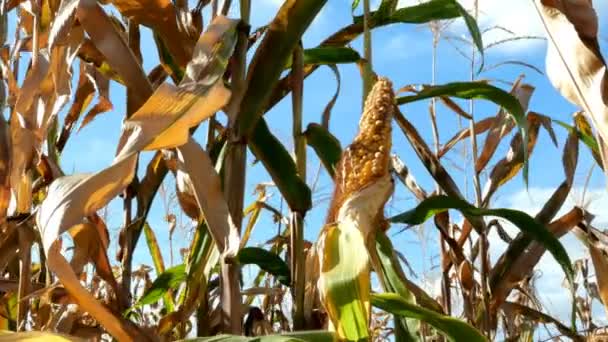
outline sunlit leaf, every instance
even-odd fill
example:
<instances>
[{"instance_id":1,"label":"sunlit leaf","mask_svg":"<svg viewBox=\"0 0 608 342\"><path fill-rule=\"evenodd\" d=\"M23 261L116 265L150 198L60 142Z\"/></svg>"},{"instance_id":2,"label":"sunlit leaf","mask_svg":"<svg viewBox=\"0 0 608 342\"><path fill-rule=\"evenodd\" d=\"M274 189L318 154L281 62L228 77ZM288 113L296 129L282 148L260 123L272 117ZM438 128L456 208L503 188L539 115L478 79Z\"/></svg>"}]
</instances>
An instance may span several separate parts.
<instances>
[{"instance_id":1,"label":"sunlit leaf","mask_svg":"<svg viewBox=\"0 0 608 342\"><path fill-rule=\"evenodd\" d=\"M175 290L184 283L187 277L185 266L183 263L179 265L175 266L168 269L157 277L152 284L134 306L138 307L155 303L169 290Z\"/></svg>"},{"instance_id":2,"label":"sunlit leaf","mask_svg":"<svg viewBox=\"0 0 608 342\"><path fill-rule=\"evenodd\" d=\"M291 280L289 266L276 254L261 248L253 247L247 247L242 249L241 249L237 255L237 260L242 264L255 264L263 270L271 274L276 277L278 281L287 286L291 286Z\"/></svg>"},{"instance_id":3,"label":"sunlit leaf","mask_svg":"<svg viewBox=\"0 0 608 342\"><path fill-rule=\"evenodd\" d=\"M264 165L283 196L292 210L304 213L312 206L311 191L298 174L294 160L279 140L272 134L263 118L261 118L258 122L252 135L249 141L249 146L253 153Z\"/></svg>"},{"instance_id":4,"label":"sunlit leaf","mask_svg":"<svg viewBox=\"0 0 608 342\"><path fill-rule=\"evenodd\" d=\"M333 179L335 169L340 159L342 152L339 140L327 130L320 125L315 123L312 123L307 126L305 133L307 144L312 147L330 175Z\"/></svg>"},{"instance_id":5,"label":"sunlit leaf","mask_svg":"<svg viewBox=\"0 0 608 342\"><path fill-rule=\"evenodd\" d=\"M465 201L453 197L443 196L436 196L427 199L419 204L416 208L393 217L390 220L395 223L406 223L412 225L417 225L422 223L434 215L449 209L456 209L462 212L466 216L496 216L506 219L512 223L523 232L533 238L547 248L564 271L570 283L574 283L574 273L570 259L566 251L557 238L547 230L547 228L537 222L527 214L520 211L509 209L494 209L476 208Z\"/></svg>"},{"instance_id":6,"label":"sunlit leaf","mask_svg":"<svg viewBox=\"0 0 608 342\"><path fill-rule=\"evenodd\" d=\"M372 304L376 307L396 315L418 319L429 324L438 330L450 340L454 342L463 341L474 341L481 342L488 341L479 331L465 322L458 319L442 315L435 312L410 303L398 294L392 293L372 294Z\"/></svg>"},{"instance_id":7,"label":"sunlit leaf","mask_svg":"<svg viewBox=\"0 0 608 342\"><path fill-rule=\"evenodd\" d=\"M348 47L341 47L321 46L321 47L306 49L304 50L303 63L306 65L341 64L348 63L352 63L356 62L361 58L358 52ZM291 68L291 58L289 58L285 68Z\"/></svg>"}]
</instances>

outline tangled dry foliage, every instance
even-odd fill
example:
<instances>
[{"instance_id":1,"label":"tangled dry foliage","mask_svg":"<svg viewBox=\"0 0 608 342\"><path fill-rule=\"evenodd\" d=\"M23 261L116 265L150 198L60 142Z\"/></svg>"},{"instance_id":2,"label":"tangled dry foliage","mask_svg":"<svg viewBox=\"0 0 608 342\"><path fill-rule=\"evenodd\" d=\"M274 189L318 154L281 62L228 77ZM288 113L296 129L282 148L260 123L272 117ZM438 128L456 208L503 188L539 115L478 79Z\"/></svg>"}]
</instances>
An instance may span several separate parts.
<instances>
[{"instance_id":1,"label":"tangled dry foliage","mask_svg":"<svg viewBox=\"0 0 608 342\"><path fill-rule=\"evenodd\" d=\"M476 58L483 58L483 36L476 19L455 0L435 0L397 9L398 0L384 0L372 11L369 0L353 1L353 10L363 6L363 14L315 47L304 48L300 41L326 0L286 0L268 25L252 29L248 23L256 2L200 0L192 7L184 0L6 0L0 5L1 77L0 102L6 114L0 117L0 340L231 341L362 341L369 340L532 341L542 329L555 340L603 341L606 335L591 311L594 300L608 306L608 235L593 223L594 214L581 207L563 208L573 187L580 146L589 151L600 168L608 171L608 86L606 65L599 48L597 15L590 0L533 0L537 14L547 31L547 76L556 89L582 111L572 114L572 124L527 109L535 87L516 78L509 92L474 77L491 67L474 70ZM396 92L388 74L380 78L373 73L371 31L390 24L429 24L436 37L453 20L463 20L470 34L472 79L467 82L402 87ZM364 107L356 137L344 150L329 129L330 114L340 88L326 107L320 121L303 128L304 79L326 64L340 80L337 64L357 63L362 75ZM496 190L521 173L527 184L529 160L533 155L541 128L557 143L555 123L569 131L561 154L565 178L535 216L507 208L490 208ZM75 132L113 108L109 88L113 83L125 87L126 110L112 163L91 174L68 174L61 167L62 153ZM402 270L407 263L386 232L400 225L417 226L432 218L438 234L442 293L434 298ZM572 320L565 322L550 315L535 294L536 266L547 251L561 266L570 289ZM154 198L175 196L176 203L165 215L172 234L181 214L196 223L191 241L185 241L181 262L168 268L163 255L166 244L158 241L148 218ZM312 210L314 184L307 182L312 150L335 186L325 223L315 241L304 240L304 217ZM468 199L441 160L466 139L471 141L471 168L475 198ZM286 96L291 96L294 148L291 154L269 128L264 115ZM434 150L401 111L407 104L433 98L430 108ZM443 144L439 144L435 99L470 124ZM386 218L384 207L395 191L396 180L420 202L411 210ZM257 185L254 201L245 208L249 150L273 181ZM260 216L271 214L279 232L262 248L247 245ZM146 74L142 67L140 25L152 30L160 63ZM452 98L489 101L497 106L497 114L479 120ZM118 238L110 237L105 211L113 199L123 203L123 221ZM588 249L588 257L573 262L558 238L573 233ZM418 184L404 161L419 159L435 182L431 193ZM406 155L392 146L393 122L412 147L416 155ZM488 234L494 230L507 246L492 264ZM135 265L134 250L144 239L153 265ZM207 143L202 147L192 135L202 122L208 122ZM507 154L501 158L495 154L507 136L511 139ZM348 45L362 34L363 57ZM287 208L273 206L271 184ZM163 181L171 172L176 190L165 190ZM254 264L257 276L246 278L241 270ZM513 238L502 225L511 224L521 231ZM119 250L115 260L107 254L111 245ZM147 165L140 153L154 152Z\"/></svg>"}]
</instances>

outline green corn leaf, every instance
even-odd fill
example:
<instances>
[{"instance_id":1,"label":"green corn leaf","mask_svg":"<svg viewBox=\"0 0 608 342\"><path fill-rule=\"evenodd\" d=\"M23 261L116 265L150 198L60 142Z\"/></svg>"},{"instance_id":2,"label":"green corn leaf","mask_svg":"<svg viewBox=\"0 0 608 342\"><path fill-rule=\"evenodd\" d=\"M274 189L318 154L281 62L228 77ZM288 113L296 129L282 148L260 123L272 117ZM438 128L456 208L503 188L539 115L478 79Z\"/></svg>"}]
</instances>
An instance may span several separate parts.
<instances>
[{"instance_id":1,"label":"green corn leaf","mask_svg":"<svg viewBox=\"0 0 608 342\"><path fill-rule=\"evenodd\" d=\"M289 57L311 23L328 0L307 0L305 1L290 1L283 4L269 26L268 30L253 57L248 72L248 86L241 103L239 117L236 129L239 136L249 137L257 127L256 123L263 113L264 107L267 103Z\"/></svg>"},{"instance_id":2,"label":"green corn leaf","mask_svg":"<svg viewBox=\"0 0 608 342\"><path fill-rule=\"evenodd\" d=\"M337 138L321 125L314 123L310 123L307 127L306 131L304 132L308 145L312 147L328 172L333 179L336 167L340 159L342 152L341 146L339 141Z\"/></svg>"},{"instance_id":3,"label":"green corn leaf","mask_svg":"<svg viewBox=\"0 0 608 342\"><path fill-rule=\"evenodd\" d=\"M433 311L420 307L408 302L407 300L395 293L383 293L381 294L372 294L371 299L372 305L385 311L401 316L418 319L431 325L445 335L449 341L458 342L458 341L481 342L488 341L478 330L461 320L447 316L442 315Z\"/></svg>"},{"instance_id":4,"label":"green corn leaf","mask_svg":"<svg viewBox=\"0 0 608 342\"><path fill-rule=\"evenodd\" d=\"M528 142L527 122L523 108L517 98L505 91L501 89L484 82L455 82L436 86L428 86L415 95L404 96L397 99L397 103L401 105L425 99L441 96L450 96L465 99L482 99L490 101L502 107L509 112L519 127L524 142ZM528 152L525 147L523 150L524 161L523 172L524 181L527 188L528 180Z\"/></svg>"},{"instance_id":5,"label":"green corn leaf","mask_svg":"<svg viewBox=\"0 0 608 342\"><path fill-rule=\"evenodd\" d=\"M260 118L249 141L249 146L254 155L262 162L276 185L288 204L291 210L303 213L312 207L311 190L298 174L294 160L289 153L281 143L270 131L264 119Z\"/></svg>"},{"instance_id":6,"label":"green corn leaf","mask_svg":"<svg viewBox=\"0 0 608 342\"><path fill-rule=\"evenodd\" d=\"M459 17L463 18L475 45L479 51L482 57L482 62L481 66L483 66L483 48L482 37L476 21L456 0L433 0L415 5L395 10L396 1L384 0L377 11L371 13L372 19L371 28L397 23L413 23L418 24L425 23L436 20L450 19ZM363 16L354 16L354 24L363 24Z\"/></svg>"},{"instance_id":7,"label":"green corn leaf","mask_svg":"<svg viewBox=\"0 0 608 342\"><path fill-rule=\"evenodd\" d=\"M379 277L385 291L398 294L407 302L416 306L416 299L408 289L405 283L405 276L390 240L383 231L376 232L376 254L378 258L379 265L375 265L375 270ZM395 338L399 341L416 341L419 339L418 334L419 324L418 320L401 317L395 317Z\"/></svg>"},{"instance_id":8,"label":"green corn leaf","mask_svg":"<svg viewBox=\"0 0 608 342\"><path fill-rule=\"evenodd\" d=\"M552 121L568 130L570 132L575 132L579 138L589 149L592 155L600 167L602 166L601 158L599 152L599 146L597 141L593 135L589 133L568 124L562 121L558 120L554 120Z\"/></svg>"},{"instance_id":9,"label":"green corn leaf","mask_svg":"<svg viewBox=\"0 0 608 342\"><path fill-rule=\"evenodd\" d=\"M341 64L354 63L360 60L361 58L358 52L350 48L346 47L324 46L313 48L304 50L303 63L305 65L324 65ZM287 62L285 69L291 68L292 61L291 56Z\"/></svg>"},{"instance_id":10,"label":"green corn leaf","mask_svg":"<svg viewBox=\"0 0 608 342\"><path fill-rule=\"evenodd\" d=\"M574 273L570 259L565 249L558 239L551 234L544 225L540 224L527 214L520 211L509 209L491 209L477 208L463 200L452 197L444 196L435 196L422 201L416 208L390 218L390 221L394 223L404 223L412 225L419 225L436 214L451 209L458 209L465 217L494 216L503 218L509 221L524 233L529 235L547 248L565 272L566 276L572 287L574 282Z\"/></svg>"},{"instance_id":11,"label":"green corn leaf","mask_svg":"<svg viewBox=\"0 0 608 342\"><path fill-rule=\"evenodd\" d=\"M457 2L459 1L453 0L468 29L474 44L479 52L481 57L478 73L482 71L484 66L484 48L482 39L482 35L477 24L477 21Z\"/></svg>"},{"instance_id":12,"label":"green corn leaf","mask_svg":"<svg viewBox=\"0 0 608 342\"><path fill-rule=\"evenodd\" d=\"M369 333L368 329L370 310L369 304L370 288L370 279L369 260L363 235L357 228L345 223L325 225L321 234L323 250L319 254L321 265L319 281L319 288L322 300L329 316L340 338L347 341L369 341Z\"/></svg>"},{"instance_id":13,"label":"green corn leaf","mask_svg":"<svg viewBox=\"0 0 608 342\"><path fill-rule=\"evenodd\" d=\"M144 225L144 233L147 244L154 264L155 270L157 274L161 274L165 271L165 267L163 258L154 232L147 222ZM165 293L163 296L163 302L164 302L168 312L173 312L174 308L173 298L170 293Z\"/></svg>"},{"instance_id":14,"label":"green corn leaf","mask_svg":"<svg viewBox=\"0 0 608 342\"><path fill-rule=\"evenodd\" d=\"M181 264L168 269L157 277L150 287L139 300L135 305L135 307L152 304L156 302L169 290L176 290L187 278L186 268L184 264Z\"/></svg>"},{"instance_id":15,"label":"green corn leaf","mask_svg":"<svg viewBox=\"0 0 608 342\"><path fill-rule=\"evenodd\" d=\"M244 265L249 264L254 264L258 266L263 270L275 276L279 282L287 286L291 286L290 269L283 259L280 258L277 254L258 247L247 247L242 249L241 249L237 255L237 259L239 263Z\"/></svg>"}]
</instances>

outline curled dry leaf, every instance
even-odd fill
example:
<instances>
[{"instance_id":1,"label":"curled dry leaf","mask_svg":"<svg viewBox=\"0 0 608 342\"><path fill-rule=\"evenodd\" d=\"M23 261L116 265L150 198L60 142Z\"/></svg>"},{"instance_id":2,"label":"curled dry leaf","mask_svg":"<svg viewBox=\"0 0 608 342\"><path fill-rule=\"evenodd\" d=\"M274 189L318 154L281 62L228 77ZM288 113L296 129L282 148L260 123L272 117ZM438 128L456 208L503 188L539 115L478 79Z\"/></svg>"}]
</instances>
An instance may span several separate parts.
<instances>
[{"instance_id":1,"label":"curled dry leaf","mask_svg":"<svg viewBox=\"0 0 608 342\"><path fill-rule=\"evenodd\" d=\"M539 0L534 1L544 22L549 40L546 57L546 66L547 74L551 82L565 98L582 108L589 116L596 127L601 140L608 141L608 85L606 63L600 51L598 40L598 18L591 1ZM604 164L606 164L606 147L601 145L600 150Z\"/></svg>"},{"instance_id":2,"label":"curled dry leaf","mask_svg":"<svg viewBox=\"0 0 608 342\"><path fill-rule=\"evenodd\" d=\"M506 156L502 159L494 166L484 187L482 206L487 207L492 196L500 186L512 179L523 167L524 161L524 148L528 149L526 154L531 155L535 148L540 126L540 120L538 116L533 113L527 115L528 127L528 140L524 147L520 132L513 137L510 148Z\"/></svg>"},{"instance_id":3,"label":"curled dry leaf","mask_svg":"<svg viewBox=\"0 0 608 342\"><path fill-rule=\"evenodd\" d=\"M495 152L502 138L508 134L514 127L516 123L508 115L507 111L501 108L495 117L495 120L487 135L483 145L482 151L479 155L475 165L476 172L480 172L485 168ZM515 83L510 93L516 97L520 103L524 112L527 111L530 99L535 88L528 84L521 84L519 80L515 82Z\"/></svg>"},{"instance_id":4,"label":"curled dry leaf","mask_svg":"<svg viewBox=\"0 0 608 342\"><path fill-rule=\"evenodd\" d=\"M391 140L391 125L395 107L395 100L391 82L384 78L380 78L369 93L359 124L359 131L353 142L343 153L335 172L335 189L327 220L327 225L322 229L317 245L320 272L318 286L321 298L333 326L341 337L350 340L356 340L369 337L368 326L370 314L370 270L368 253L362 252L367 249L369 237L378 229L385 225L383 208L394 188L389 172ZM353 322L353 325L345 325L344 322Z\"/></svg>"},{"instance_id":5,"label":"curled dry leaf","mask_svg":"<svg viewBox=\"0 0 608 342\"><path fill-rule=\"evenodd\" d=\"M606 312L608 312L608 237L605 232L599 230L588 224L582 223L573 230L575 234L588 248L595 271L596 280L598 288L599 297L604 305Z\"/></svg>"},{"instance_id":6,"label":"curled dry leaf","mask_svg":"<svg viewBox=\"0 0 608 342\"><path fill-rule=\"evenodd\" d=\"M124 122L117 154L111 166L95 174L74 175L59 178L51 184L47 197L41 205L36 218L48 264L49 269L54 272L71 295L76 299L82 310L90 313L107 331L120 340L131 340L145 337L128 322L121 318L112 314L95 299L79 282L71 267L61 253L58 239L62 233L82 223L84 218L93 214L122 192L132 180L134 175L138 151L172 148L185 144L189 139L189 129L212 115L227 103L230 93L224 86L222 80L223 68L217 67L230 55L233 44L223 50L212 50L213 44L232 35L236 22L218 16L209 29L210 34L202 35L199 42L198 53L187 69L187 77L176 87L165 83L159 87L140 109ZM200 65L207 65L211 69L205 69Z\"/></svg>"}]
</instances>

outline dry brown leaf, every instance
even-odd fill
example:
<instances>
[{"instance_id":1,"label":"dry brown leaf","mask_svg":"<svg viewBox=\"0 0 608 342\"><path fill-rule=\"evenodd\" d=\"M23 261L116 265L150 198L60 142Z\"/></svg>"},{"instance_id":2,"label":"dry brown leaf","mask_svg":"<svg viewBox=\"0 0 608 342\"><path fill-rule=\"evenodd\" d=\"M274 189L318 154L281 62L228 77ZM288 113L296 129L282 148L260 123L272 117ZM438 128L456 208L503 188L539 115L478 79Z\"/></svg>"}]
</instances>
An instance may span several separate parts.
<instances>
[{"instance_id":1,"label":"dry brown leaf","mask_svg":"<svg viewBox=\"0 0 608 342\"><path fill-rule=\"evenodd\" d=\"M518 255L516 260L505 270L501 270L500 265L504 263L505 259L509 257L507 253L503 254L496 263L490 275L490 279L498 275L494 272L500 272L504 271L504 274L500 274L500 279L493 285L491 290L493 295L491 305L493 312L503 303L515 285L528 276L547 249L540 243L534 240L524 252ZM584 212L580 208L576 207L565 214L548 225L548 229L556 238L560 238L567 233L577 225L584 219ZM516 244L519 239L524 237L520 235L511 244Z\"/></svg>"},{"instance_id":2,"label":"dry brown leaf","mask_svg":"<svg viewBox=\"0 0 608 342\"><path fill-rule=\"evenodd\" d=\"M219 16L210 29L211 35L205 35L198 41L203 45L211 45L206 47L199 47L199 53L187 69L187 76L178 87L162 84L141 108L124 122L117 154L111 166L95 174L73 175L59 178L52 183L36 217L48 263L49 269L54 272L68 291L76 300L83 311L87 311L107 329L112 335L121 340L144 338L129 322L112 314L95 299L80 283L74 272L62 254L57 240L62 233L80 224L85 217L92 215L124 190L134 177L137 155L141 151L173 148L185 144L189 139L189 129L212 115L227 103L230 93L223 85L222 74L215 71L214 75L207 75L201 66L213 59L211 44L222 38L222 33L234 26L234 22Z\"/></svg>"},{"instance_id":3,"label":"dry brown leaf","mask_svg":"<svg viewBox=\"0 0 608 342\"><path fill-rule=\"evenodd\" d=\"M590 255L595 271L596 280L598 288L599 297L604 305L606 312L608 312L608 237L605 232L603 232L586 223L582 223L574 229L575 235L586 245L589 250Z\"/></svg>"},{"instance_id":4,"label":"dry brown leaf","mask_svg":"<svg viewBox=\"0 0 608 342\"><path fill-rule=\"evenodd\" d=\"M515 123L505 110L501 109L495 117L496 119L493 126L490 128L485 140L481 151L476 162L475 167L477 173L484 169L494 154L501 140L512 130L515 125ZM535 88L528 84L521 84L519 80L515 82L515 83L510 93L518 99L524 111L527 111L530 99Z\"/></svg>"},{"instance_id":5,"label":"dry brown leaf","mask_svg":"<svg viewBox=\"0 0 608 342\"><path fill-rule=\"evenodd\" d=\"M98 115L102 113L107 112L113 109L113 106L110 100L109 93L109 79L105 77L102 73L87 65L86 68L88 69L87 76L91 78L93 84L98 94L98 101L89 111L84 117L82 122L79 128L79 132L83 128L89 123Z\"/></svg>"},{"instance_id":6,"label":"dry brown leaf","mask_svg":"<svg viewBox=\"0 0 608 342\"><path fill-rule=\"evenodd\" d=\"M427 192L419 186L415 179L409 170L397 155L391 155L391 167L394 171L399 179L403 182L406 187L414 194L419 201L421 201L427 198Z\"/></svg>"},{"instance_id":7,"label":"dry brown leaf","mask_svg":"<svg viewBox=\"0 0 608 342\"><path fill-rule=\"evenodd\" d=\"M95 0L70 0L75 3L76 9L76 15L79 21L86 31L95 45L101 52L105 56L108 63L121 77L121 79L125 82L125 86L134 91L132 95L138 106L141 106L152 93L152 87L146 75L136 57L114 25L110 18Z\"/></svg>"},{"instance_id":8,"label":"dry brown leaf","mask_svg":"<svg viewBox=\"0 0 608 342\"><path fill-rule=\"evenodd\" d=\"M235 256L238 251L240 240L238 231L232 220L221 186L221 181L210 158L200 145L190 138L187 143L177 148L177 177L181 177L191 190L207 223L210 232L220 252L225 256ZM189 175L197 175L193 178Z\"/></svg>"},{"instance_id":9,"label":"dry brown leaf","mask_svg":"<svg viewBox=\"0 0 608 342\"><path fill-rule=\"evenodd\" d=\"M554 87L558 89L565 98L582 108L590 117L603 141L608 141L608 84L605 61L601 54L598 39L598 18L590 0L567 1L561 0L536 0L535 2L543 19L549 40L546 57L546 66L547 74ZM608 162L605 145L600 148L604 165Z\"/></svg>"},{"instance_id":10,"label":"dry brown leaf","mask_svg":"<svg viewBox=\"0 0 608 342\"><path fill-rule=\"evenodd\" d=\"M494 166L484 187L482 206L487 207L492 196L499 187L513 178L523 167L523 151L521 134L517 133L512 140L510 148L506 156L502 159ZM529 113L527 117L528 123L528 140L525 148L528 148L528 155L531 155L536 145L540 126L540 121L534 113Z\"/></svg>"},{"instance_id":11,"label":"dry brown leaf","mask_svg":"<svg viewBox=\"0 0 608 342\"><path fill-rule=\"evenodd\" d=\"M0 225L3 225L6 219L7 211L9 205L11 193L10 188L11 154L11 138L9 128L3 116L0 116Z\"/></svg>"},{"instance_id":12,"label":"dry brown leaf","mask_svg":"<svg viewBox=\"0 0 608 342\"><path fill-rule=\"evenodd\" d=\"M541 223L544 224L548 223L557 213L563 205L570 191L573 184L575 172L578 160L579 140L576 132L571 132L569 135L565 144L562 158L562 162L566 178L558 188L554 192L548 201L543 206L540 212L536 215L535 219Z\"/></svg>"},{"instance_id":13,"label":"dry brown leaf","mask_svg":"<svg viewBox=\"0 0 608 342\"><path fill-rule=\"evenodd\" d=\"M442 148L437 155L438 158L442 158L446 153L450 151L453 146L460 141L470 136L470 128L465 128L453 136ZM496 126L496 121L500 118L496 117L491 117L475 122L474 128L474 132L476 135L481 134Z\"/></svg>"},{"instance_id":14,"label":"dry brown leaf","mask_svg":"<svg viewBox=\"0 0 608 342\"><path fill-rule=\"evenodd\" d=\"M181 32L178 26L176 11L172 1L168 0L145 0L141 1L129 0L109 0L103 2L109 2L118 8L121 14L138 23L151 28L160 34L163 42L167 47L171 54L176 60L180 66L185 66L191 58L195 40L189 38L186 32Z\"/></svg>"},{"instance_id":15,"label":"dry brown leaf","mask_svg":"<svg viewBox=\"0 0 608 342\"><path fill-rule=\"evenodd\" d=\"M93 98L95 89L90 79L86 74L86 63L82 62L80 64L80 71L78 84L74 99L70 108L64 120L64 124L61 132L57 140L56 144L58 151L62 151L70 135L75 124L92 99Z\"/></svg>"}]
</instances>

